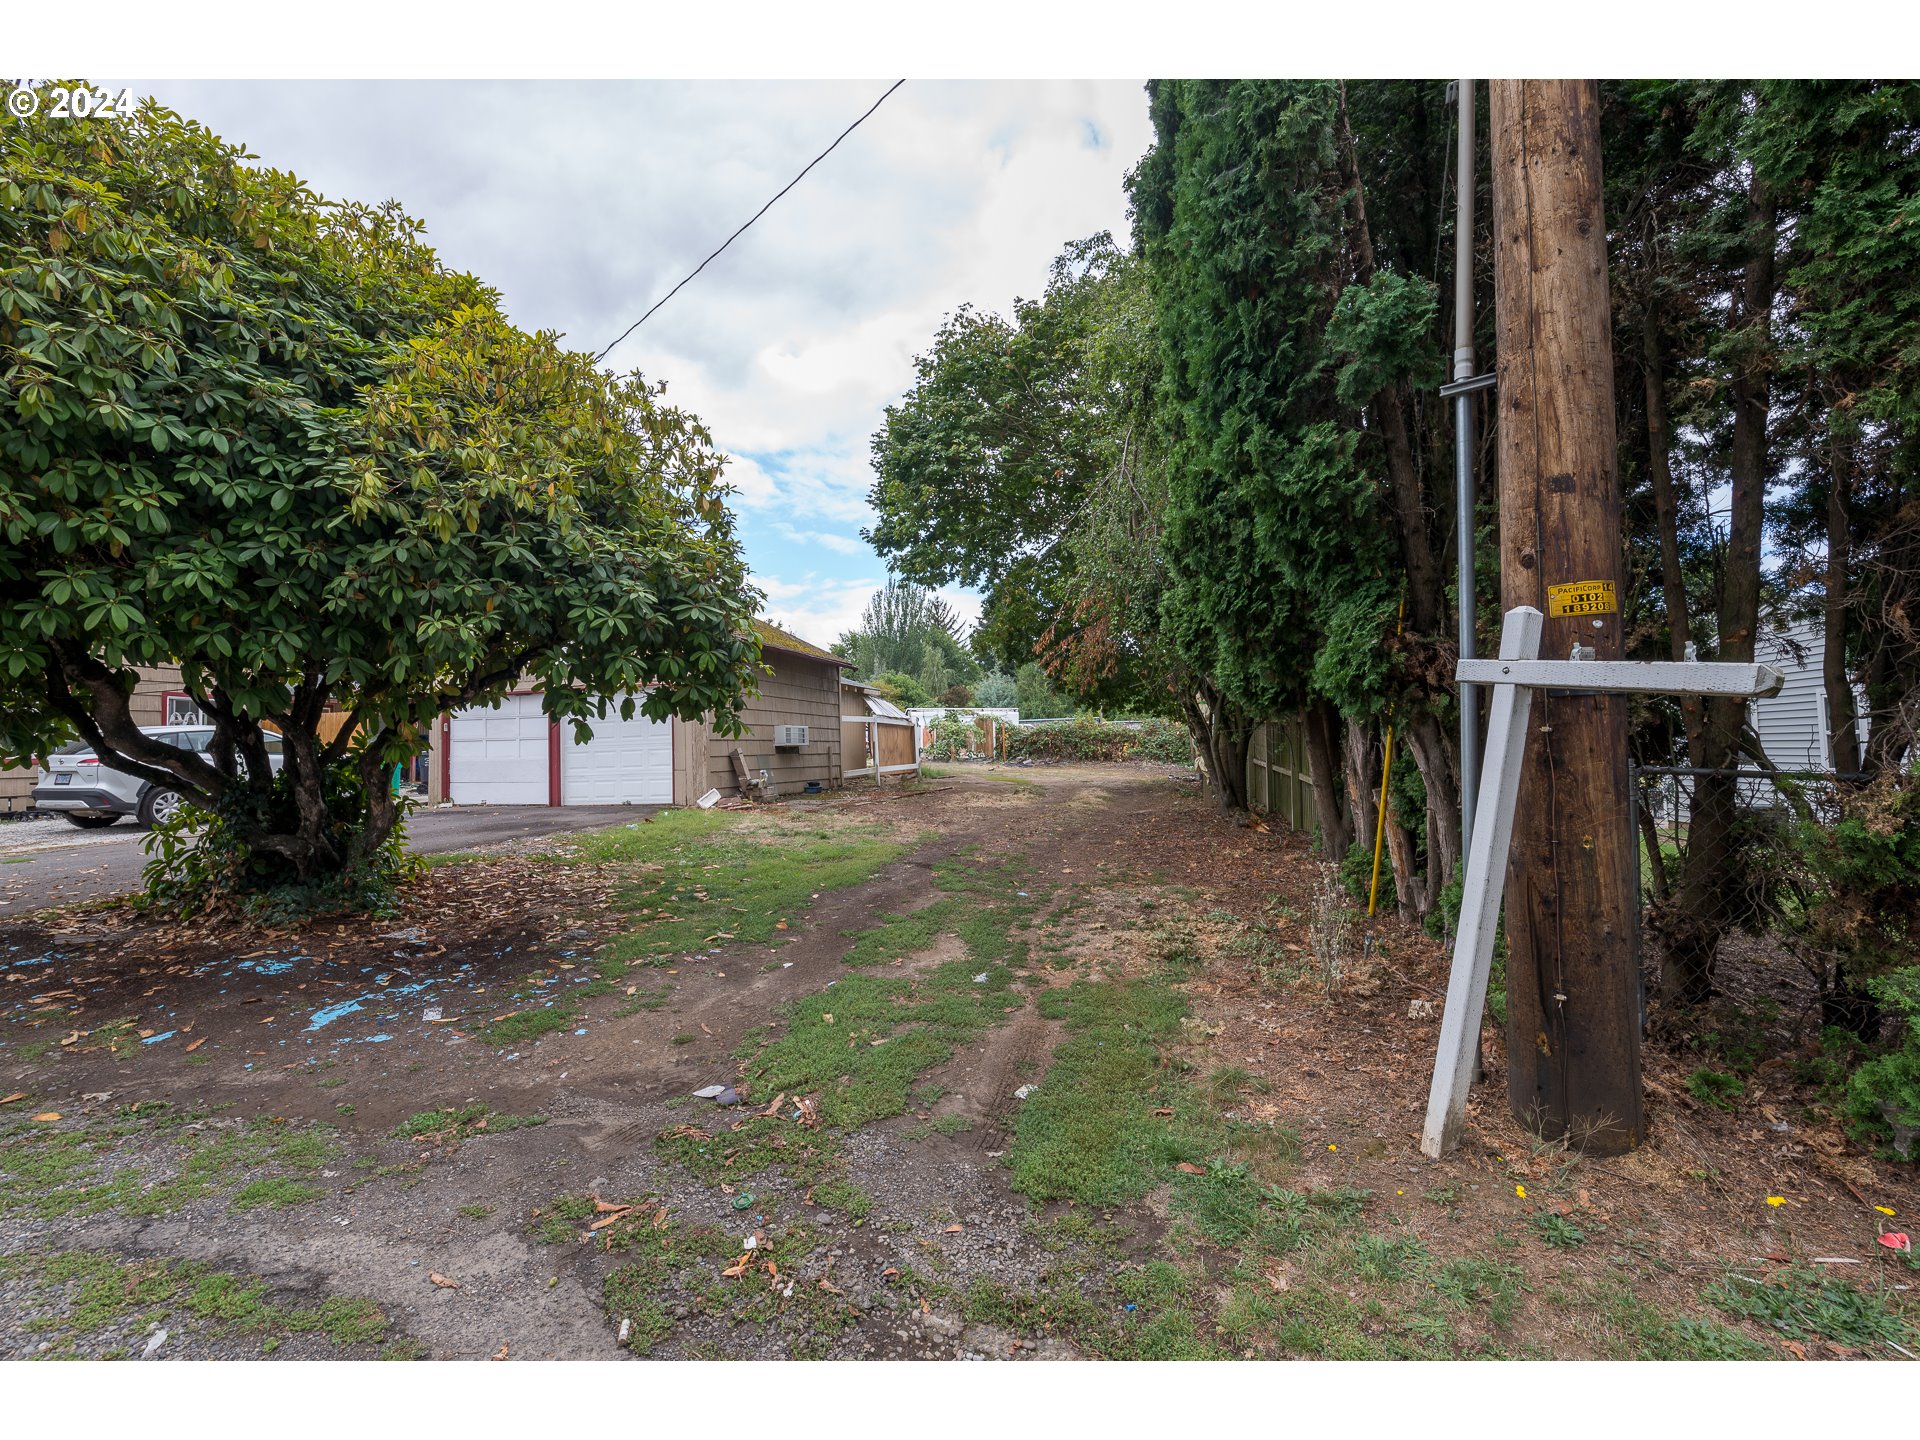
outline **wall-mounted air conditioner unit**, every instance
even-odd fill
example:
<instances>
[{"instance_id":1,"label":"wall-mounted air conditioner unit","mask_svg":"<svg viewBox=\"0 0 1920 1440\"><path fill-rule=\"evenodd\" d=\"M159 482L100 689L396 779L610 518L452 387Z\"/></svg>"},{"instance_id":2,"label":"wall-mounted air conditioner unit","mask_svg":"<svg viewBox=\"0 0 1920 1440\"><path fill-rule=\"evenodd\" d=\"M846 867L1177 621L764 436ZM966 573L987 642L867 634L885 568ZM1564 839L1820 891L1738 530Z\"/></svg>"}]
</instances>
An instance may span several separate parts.
<instances>
[{"instance_id":1,"label":"wall-mounted air conditioner unit","mask_svg":"<svg viewBox=\"0 0 1920 1440\"><path fill-rule=\"evenodd\" d=\"M805 747L809 742L809 727L805 725L797 725L784 724L774 726L774 743L777 749Z\"/></svg>"}]
</instances>

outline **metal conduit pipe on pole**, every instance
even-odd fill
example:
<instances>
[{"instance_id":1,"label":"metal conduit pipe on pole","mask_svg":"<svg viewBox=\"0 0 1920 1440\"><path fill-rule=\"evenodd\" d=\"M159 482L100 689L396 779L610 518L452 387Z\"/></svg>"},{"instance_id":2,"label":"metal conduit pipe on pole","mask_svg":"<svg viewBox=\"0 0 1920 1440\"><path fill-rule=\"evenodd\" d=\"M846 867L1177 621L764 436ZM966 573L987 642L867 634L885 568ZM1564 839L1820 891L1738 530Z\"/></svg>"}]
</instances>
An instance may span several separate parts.
<instances>
[{"instance_id":1,"label":"metal conduit pipe on pole","mask_svg":"<svg viewBox=\"0 0 1920 1440\"><path fill-rule=\"evenodd\" d=\"M1456 437L1457 589L1459 658L1465 660L1476 658L1474 433L1471 390L1459 386L1475 378L1473 264L1475 177L1475 120L1474 81L1457 80L1458 128L1454 350L1452 371ZM1461 838L1463 856L1471 844L1480 774L1478 686L1462 682L1459 687Z\"/></svg>"}]
</instances>

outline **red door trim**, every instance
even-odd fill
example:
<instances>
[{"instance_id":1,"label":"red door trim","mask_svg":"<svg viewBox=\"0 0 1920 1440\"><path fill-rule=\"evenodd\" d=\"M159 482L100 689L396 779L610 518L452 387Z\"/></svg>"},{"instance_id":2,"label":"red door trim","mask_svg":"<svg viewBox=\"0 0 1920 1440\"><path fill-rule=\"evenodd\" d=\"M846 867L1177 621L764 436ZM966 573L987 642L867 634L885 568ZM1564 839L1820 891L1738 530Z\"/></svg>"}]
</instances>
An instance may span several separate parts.
<instances>
[{"instance_id":1,"label":"red door trim","mask_svg":"<svg viewBox=\"0 0 1920 1440\"><path fill-rule=\"evenodd\" d=\"M561 780L562 767L561 762L561 728L558 720L550 720L548 733L549 749L549 806L556 807L562 805Z\"/></svg>"},{"instance_id":2,"label":"red door trim","mask_svg":"<svg viewBox=\"0 0 1920 1440\"><path fill-rule=\"evenodd\" d=\"M670 728L670 806L682 806L688 802L682 793L680 748L683 740L679 718L671 715L668 721Z\"/></svg>"}]
</instances>

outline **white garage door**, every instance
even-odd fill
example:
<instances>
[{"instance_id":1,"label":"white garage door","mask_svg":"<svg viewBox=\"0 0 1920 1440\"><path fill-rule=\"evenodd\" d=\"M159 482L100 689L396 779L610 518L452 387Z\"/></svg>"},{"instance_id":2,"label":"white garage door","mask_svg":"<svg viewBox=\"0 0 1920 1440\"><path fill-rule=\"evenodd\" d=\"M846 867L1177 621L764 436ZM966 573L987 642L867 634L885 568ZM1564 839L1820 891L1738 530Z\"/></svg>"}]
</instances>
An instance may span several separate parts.
<instances>
[{"instance_id":1,"label":"white garage door","mask_svg":"<svg viewBox=\"0 0 1920 1440\"><path fill-rule=\"evenodd\" d=\"M549 801L549 723L538 695L506 696L497 708L471 708L452 713L449 724L448 798L455 804L547 805Z\"/></svg>"},{"instance_id":2,"label":"white garage door","mask_svg":"<svg viewBox=\"0 0 1920 1440\"><path fill-rule=\"evenodd\" d=\"M672 804L672 730L670 722L655 722L636 713L632 720L621 720L616 700L605 718L590 720L594 738L585 744L574 743L568 726L562 727L562 803L570 805L607 804Z\"/></svg>"}]
</instances>

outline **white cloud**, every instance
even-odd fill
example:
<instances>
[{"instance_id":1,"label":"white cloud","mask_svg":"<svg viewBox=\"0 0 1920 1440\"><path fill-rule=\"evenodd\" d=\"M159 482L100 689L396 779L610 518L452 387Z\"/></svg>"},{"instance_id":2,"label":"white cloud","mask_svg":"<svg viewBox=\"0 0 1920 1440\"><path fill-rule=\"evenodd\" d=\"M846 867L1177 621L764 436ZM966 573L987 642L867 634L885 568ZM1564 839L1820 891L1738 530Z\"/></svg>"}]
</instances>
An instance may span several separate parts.
<instances>
[{"instance_id":1,"label":"white cloud","mask_svg":"<svg viewBox=\"0 0 1920 1440\"><path fill-rule=\"evenodd\" d=\"M762 613L772 622L819 646L831 646L842 634L855 628L868 599L884 584L884 577L833 579L809 573L797 582L770 575L754 574L753 583L767 594Z\"/></svg>"},{"instance_id":2,"label":"white cloud","mask_svg":"<svg viewBox=\"0 0 1920 1440\"><path fill-rule=\"evenodd\" d=\"M877 575L846 579L827 578L811 572L798 581L789 581L773 575L755 574L751 579L767 596L762 610L767 619L818 645L831 646L841 635L856 628L869 598L884 586L885 577ZM963 634L979 622L980 598L955 587L942 587L936 592L952 606L963 622Z\"/></svg>"},{"instance_id":3,"label":"white cloud","mask_svg":"<svg viewBox=\"0 0 1920 1440\"><path fill-rule=\"evenodd\" d=\"M775 523L775 528L788 539L803 545L820 546L839 554L854 555L867 553L865 545L849 536L829 532L801 530L783 521Z\"/></svg>"},{"instance_id":4,"label":"white cloud","mask_svg":"<svg viewBox=\"0 0 1920 1440\"><path fill-rule=\"evenodd\" d=\"M833 640L881 579L857 532L871 523L869 443L944 316L966 302L1001 312L1044 287L1049 262L1067 242L1126 224L1123 178L1151 140L1139 81L941 82L911 80L609 358L669 383L668 399L700 416L729 456L738 510L752 519L749 564L782 595L808 638ZM874 101L885 82L131 82L334 198L398 199L424 221L444 260L495 285L516 324L564 332L572 346L597 352L683 277ZM952 591L971 616L978 601Z\"/></svg>"}]
</instances>

